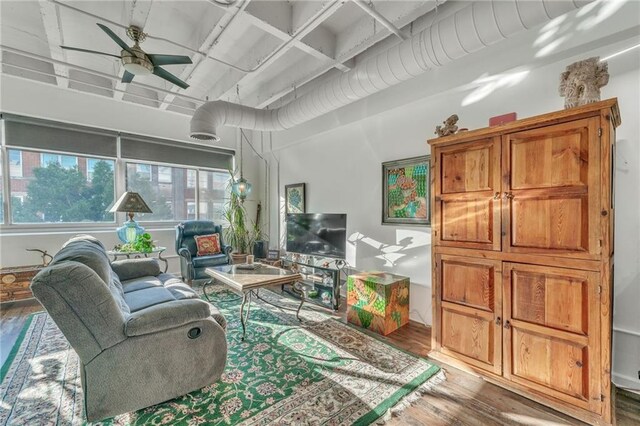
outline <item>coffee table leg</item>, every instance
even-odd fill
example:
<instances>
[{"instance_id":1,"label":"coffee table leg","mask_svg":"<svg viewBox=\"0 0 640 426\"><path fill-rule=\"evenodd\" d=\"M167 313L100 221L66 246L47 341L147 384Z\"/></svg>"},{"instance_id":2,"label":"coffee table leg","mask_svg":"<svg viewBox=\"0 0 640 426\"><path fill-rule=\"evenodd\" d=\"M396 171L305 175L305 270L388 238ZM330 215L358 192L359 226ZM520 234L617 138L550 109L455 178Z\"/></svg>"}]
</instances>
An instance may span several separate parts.
<instances>
[{"instance_id":1,"label":"coffee table leg","mask_svg":"<svg viewBox=\"0 0 640 426\"><path fill-rule=\"evenodd\" d=\"M248 291L243 293L243 301L242 301L240 313L243 332L241 340L244 341L246 333L246 324L249 318L251 300L252 292ZM247 307L246 316L244 310L246 304Z\"/></svg>"}]
</instances>

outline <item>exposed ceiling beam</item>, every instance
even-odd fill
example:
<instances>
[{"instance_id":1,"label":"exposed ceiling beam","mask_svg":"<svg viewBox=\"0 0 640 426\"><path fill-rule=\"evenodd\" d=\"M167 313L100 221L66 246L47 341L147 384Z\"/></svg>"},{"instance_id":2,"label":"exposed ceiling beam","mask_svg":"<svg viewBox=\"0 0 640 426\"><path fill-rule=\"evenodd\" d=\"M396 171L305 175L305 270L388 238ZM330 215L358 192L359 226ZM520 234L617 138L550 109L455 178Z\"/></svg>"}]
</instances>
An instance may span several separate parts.
<instances>
[{"instance_id":1,"label":"exposed ceiling beam","mask_svg":"<svg viewBox=\"0 0 640 426\"><path fill-rule=\"evenodd\" d=\"M47 0L39 0L40 8L40 12L50 51L51 58L58 61L66 62L66 56L60 46L64 44L62 30L60 23L60 19L57 6ZM56 75L61 76L56 78L57 85L67 89L69 82L69 71L67 67L59 64L54 64L54 71Z\"/></svg>"},{"instance_id":2,"label":"exposed ceiling beam","mask_svg":"<svg viewBox=\"0 0 640 426\"><path fill-rule=\"evenodd\" d=\"M281 46L279 53L272 58L268 58L272 62L261 64L262 69L283 55L292 48L296 48L322 61L329 62L338 69L344 72L349 71L349 68L338 62L333 57L333 52L335 49L335 41L333 42L334 46L331 46L331 51L325 46L321 47L323 43L314 43L313 38L303 41L301 40L322 22L317 22L314 27L307 30L302 34L293 36L279 28L264 20L249 13L244 17L248 20L255 26L283 41L289 44L285 47ZM331 14L324 16L322 20L327 19Z\"/></svg>"},{"instance_id":3,"label":"exposed ceiling beam","mask_svg":"<svg viewBox=\"0 0 640 426\"><path fill-rule=\"evenodd\" d=\"M370 29L371 17L364 17L347 31L338 35L335 55L337 60L352 67L356 56L389 36L389 32L382 26L373 34ZM284 86L276 87L270 86L268 90L260 89L263 93L257 93L253 95L258 101L256 107L264 108L273 104L277 101L277 105L283 105L294 99L294 89L303 87L303 91L299 91L298 96L305 93L306 85L316 79L325 79L325 69L315 74L307 76L291 84ZM386 19L407 36L410 31L408 25L420 17L433 10L436 5L436 1L430 0L421 3L414 7L398 5L388 6L385 12ZM396 42L397 38L392 40Z\"/></svg>"},{"instance_id":4,"label":"exposed ceiling beam","mask_svg":"<svg viewBox=\"0 0 640 426\"><path fill-rule=\"evenodd\" d=\"M301 40L327 19L345 3L341 0L334 0L321 4L320 8L316 9L313 14L305 15L306 21L302 23L298 18L292 26L296 28L291 35L261 19L249 14L247 16L253 24L286 42L282 45L262 62L257 70L244 76L232 87L228 89L223 97L233 97L236 90L236 86L245 86L250 85L256 82L262 71L266 69L293 48L295 47L312 54L315 56L319 53L323 59L331 61L331 67L335 67L346 73L350 69L334 59L321 52L317 51L303 42ZM292 13L292 19L297 16ZM300 2L302 4L313 2Z\"/></svg>"},{"instance_id":5,"label":"exposed ceiling beam","mask_svg":"<svg viewBox=\"0 0 640 426\"><path fill-rule=\"evenodd\" d=\"M193 59L193 64L187 65L184 69L179 78L187 83L196 70L205 62L207 56L212 55L213 51L222 35L232 24L236 17L244 11L249 4L250 0L237 0L233 5L226 8L223 16L211 30L205 38L197 50L206 52L206 56L200 55L195 55ZM170 106L180 88L174 85L170 90L172 93L168 94L161 100L160 109L165 110Z\"/></svg>"},{"instance_id":6,"label":"exposed ceiling beam","mask_svg":"<svg viewBox=\"0 0 640 426\"><path fill-rule=\"evenodd\" d=\"M407 36L383 15L376 10L373 6L373 3L371 6L366 3L362 0L353 0L354 4L358 6L364 11L379 22L386 28L402 40L406 40Z\"/></svg>"},{"instance_id":7,"label":"exposed ceiling beam","mask_svg":"<svg viewBox=\"0 0 640 426\"><path fill-rule=\"evenodd\" d=\"M134 25L144 29L150 13L153 1L154 0L141 1L143 0L135 0L131 3L131 7L128 25ZM127 90L127 84L121 81L124 74L124 67L121 61L118 61L119 66L118 73L119 79L115 84L113 94L114 99L118 100L122 100Z\"/></svg>"}]
</instances>

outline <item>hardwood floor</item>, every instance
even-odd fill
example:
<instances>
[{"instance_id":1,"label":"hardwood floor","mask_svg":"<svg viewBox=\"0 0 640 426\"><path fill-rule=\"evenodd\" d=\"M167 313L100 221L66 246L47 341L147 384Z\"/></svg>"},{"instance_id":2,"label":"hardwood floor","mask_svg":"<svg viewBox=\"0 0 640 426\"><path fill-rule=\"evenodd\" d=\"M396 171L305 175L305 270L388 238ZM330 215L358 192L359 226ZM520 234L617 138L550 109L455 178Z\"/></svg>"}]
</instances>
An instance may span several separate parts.
<instances>
[{"instance_id":1,"label":"hardwood floor","mask_svg":"<svg viewBox=\"0 0 640 426\"><path fill-rule=\"evenodd\" d=\"M391 419L387 424L392 426L429 425L506 425L581 425L582 423L563 414L487 382L476 376L443 364L447 380L423 396L398 416ZM0 364L4 363L29 315L42 309L36 301L29 300L0 305ZM420 356L426 357L430 349L430 328L417 323L412 322L383 339L401 348ZM616 403L617 426L640 425L640 395L618 391Z\"/></svg>"}]
</instances>

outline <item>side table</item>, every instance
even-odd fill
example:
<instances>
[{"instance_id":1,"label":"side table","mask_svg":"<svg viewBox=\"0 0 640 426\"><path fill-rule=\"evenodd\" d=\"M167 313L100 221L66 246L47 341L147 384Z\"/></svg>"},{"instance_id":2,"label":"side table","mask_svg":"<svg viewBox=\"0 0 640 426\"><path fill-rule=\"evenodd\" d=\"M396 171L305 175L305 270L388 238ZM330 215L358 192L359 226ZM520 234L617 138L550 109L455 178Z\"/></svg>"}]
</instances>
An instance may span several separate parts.
<instances>
[{"instance_id":1,"label":"side table","mask_svg":"<svg viewBox=\"0 0 640 426\"><path fill-rule=\"evenodd\" d=\"M347 320L351 323L386 336L409 322L409 289L410 281L408 277L382 272L366 272L349 276L347 280Z\"/></svg>"},{"instance_id":2,"label":"side table","mask_svg":"<svg viewBox=\"0 0 640 426\"><path fill-rule=\"evenodd\" d=\"M136 258L146 258L150 255L156 255L156 258L161 261L165 263L164 271L162 272L166 273L168 269L168 260L162 257L162 252L166 251L166 247L156 247L150 252L126 252L111 250L106 253L113 257L113 261L117 261L119 257L126 257L127 259Z\"/></svg>"}]
</instances>

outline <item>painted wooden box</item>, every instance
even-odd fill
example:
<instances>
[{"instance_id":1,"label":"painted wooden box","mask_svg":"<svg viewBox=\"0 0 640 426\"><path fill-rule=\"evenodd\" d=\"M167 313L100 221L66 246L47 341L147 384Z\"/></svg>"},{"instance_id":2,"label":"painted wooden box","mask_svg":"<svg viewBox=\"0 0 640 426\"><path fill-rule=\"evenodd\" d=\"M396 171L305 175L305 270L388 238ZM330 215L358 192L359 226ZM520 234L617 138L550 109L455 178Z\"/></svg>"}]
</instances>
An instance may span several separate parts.
<instances>
[{"instance_id":1,"label":"painted wooden box","mask_svg":"<svg viewBox=\"0 0 640 426\"><path fill-rule=\"evenodd\" d=\"M12 301L25 299L33 297L30 288L31 279L44 267L41 265L31 265L33 266L11 267L0 269L0 302Z\"/></svg>"},{"instance_id":2,"label":"painted wooden box","mask_svg":"<svg viewBox=\"0 0 640 426\"><path fill-rule=\"evenodd\" d=\"M349 276L347 280L347 318L350 323L384 335L389 334L409 322L409 289L410 281L408 277L381 272L369 272Z\"/></svg>"}]
</instances>

